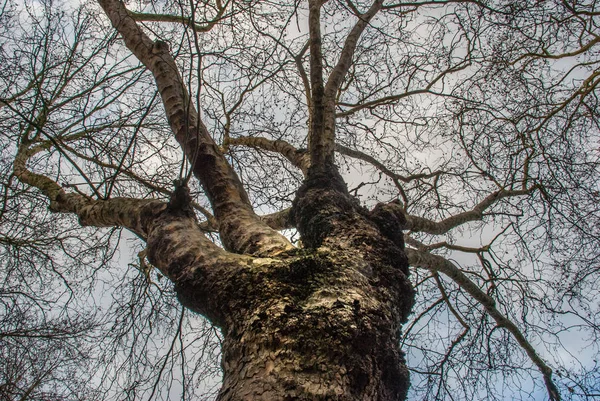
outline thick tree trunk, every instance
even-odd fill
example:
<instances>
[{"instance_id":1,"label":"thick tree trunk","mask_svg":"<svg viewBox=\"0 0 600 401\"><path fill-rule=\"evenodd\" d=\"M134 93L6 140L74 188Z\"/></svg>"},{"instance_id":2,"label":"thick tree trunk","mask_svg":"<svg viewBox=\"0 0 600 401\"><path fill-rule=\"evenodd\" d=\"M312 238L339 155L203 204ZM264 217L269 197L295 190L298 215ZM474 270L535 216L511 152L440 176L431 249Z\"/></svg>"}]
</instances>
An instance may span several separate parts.
<instances>
[{"instance_id":1,"label":"thick tree trunk","mask_svg":"<svg viewBox=\"0 0 600 401\"><path fill-rule=\"evenodd\" d=\"M399 222L391 218L385 219L379 209L369 213L348 195L344 183L333 168L327 173L313 173L299 192L292 212L306 248L290 251L275 258L255 258L245 267L229 275L208 294L199 297L193 293L193 286L179 285L181 301L193 309L197 305L207 305L206 296L217 302L218 312L203 311L221 325L225 340L223 344L223 359L224 383L218 399L222 401L253 400L404 400L409 385L408 374L399 345L401 323L405 321L413 302L413 290L407 278L409 266L401 244L393 241L393 232L401 229ZM390 223L381 228L381 221Z\"/></svg>"},{"instance_id":2,"label":"thick tree trunk","mask_svg":"<svg viewBox=\"0 0 600 401\"><path fill-rule=\"evenodd\" d=\"M399 345L402 298L399 285L391 282L397 274L395 266L374 266L352 249L345 250L321 248L305 255L290 258L286 261L262 267L262 274L256 275L257 281L239 289L241 297L247 296L248 308L241 306L228 320L224 330L223 359L224 383L218 400L403 400L408 386L408 375Z\"/></svg>"}]
</instances>

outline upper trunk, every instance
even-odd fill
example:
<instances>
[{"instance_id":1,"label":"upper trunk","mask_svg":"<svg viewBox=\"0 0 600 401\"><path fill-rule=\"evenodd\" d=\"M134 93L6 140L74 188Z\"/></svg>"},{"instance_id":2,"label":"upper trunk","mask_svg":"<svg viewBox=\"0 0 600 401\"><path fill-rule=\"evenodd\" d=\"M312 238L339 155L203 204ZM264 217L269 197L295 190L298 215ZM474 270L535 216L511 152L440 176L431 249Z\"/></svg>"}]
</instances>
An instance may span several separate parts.
<instances>
[{"instance_id":1,"label":"upper trunk","mask_svg":"<svg viewBox=\"0 0 600 401\"><path fill-rule=\"evenodd\" d=\"M217 301L224 338L223 349L224 382L218 400L404 400L409 385L408 374L399 344L400 329L412 306L414 292L407 278L408 266L401 244L391 240L389 226L382 230L376 222L380 220L364 209L348 194L345 186L334 167L330 165L328 173L310 172L309 178L299 191L292 212L306 248L290 252L275 259L244 259L245 266L232 274L220 285L211 286L210 298ZM180 297L192 309L199 299L193 293L180 286ZM192 282L203 278L196 275Z\"/></svg>"}]
</instances>

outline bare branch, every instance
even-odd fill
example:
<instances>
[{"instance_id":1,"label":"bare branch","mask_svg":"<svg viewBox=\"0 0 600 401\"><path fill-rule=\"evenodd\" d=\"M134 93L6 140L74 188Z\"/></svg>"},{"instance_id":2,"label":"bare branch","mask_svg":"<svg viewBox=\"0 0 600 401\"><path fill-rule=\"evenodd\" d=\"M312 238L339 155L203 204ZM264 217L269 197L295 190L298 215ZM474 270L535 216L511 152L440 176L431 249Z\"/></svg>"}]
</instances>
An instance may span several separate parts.
<instances>
[{"instance_id":1,"label":"bare branch","mask_svg":"<svg viewBox=\"0 0 600 401\"><path fill-rule=\"evenodd\" d=\"M441 72L422 89L416 89L395 95L386 96L382 98L369 101L364 101L351 104L349 103L339 102L337 106L350 107L346 110L342 111L336 113L336 118L350 116L361 110L395 103L401 99L420 94L432 94L444 96L442 93L437 93L431 90L436 83L440 82L443 78L449 74L463 70L471 64L467 61L460 63L454 67Z\"/></svg>"},{"instance_id":2,"label":"bare branch","mask_svg":"<svg viewBox=\"0 0 600 401\"><path fill-rule=\"evenodd\" d=\"M532 194L538 187L537 185L528 189L522 190L500 190L492 193L482 200L473 209L455 215L438 222L417 216L410 215L406 215L407 223L406 229L416 232L425 232L431 234L438 235L443 234L458 226L468 222L477 221L482 219L486 210L500 200L506 198Z\"/></svg>"},{"instance_id":3,"label":"bare branch","mask_svg":"<svg viewBox=\"0 0 600 401\"><path fill-rule=\"evenodd\" d=\"M368 11L358 17L359 18L355 25L346 38L340 57L336 65L333 69L327 81L325 89L325 96L328 102L333 101L337 92L351 65L354 54L359 40L362 34L372 19L381 9L383 4L383 0L375 0Z\"/></svg>"},{"instance_id":4,"label":"bare branch","mask_svg":"<svg viewBox=\"0 0 600 401\"><path fill-rule=\"evenodd\" d=\"M192 28L196 32L209 32L218 22L222 20L228 4L228 1L225 4L218 8L217 14L210 21L206 21L202 23L198 23L191 18L182 16L165 14L144 13L127 10L130 16L137 21L171 22L183 24Z\"/></svg>"},{"instance_id":5,"label":"bare branch","mask_svg":"<svg viewBox=\"0 0 600 401\"><path fill-rule=\"evenodd\" d=\"M590 50L594 46L600 42L600 36L594 36L594 38L590 40L585 44L579 48L573 51L555 54L551 54L544 49L544 53L527 53L522 55L515 60L510 63L512 65L516 65L521 61L527 59L533 58L552 59L557 60L563 58L573 57L584 53Z\"/></svg>"},{"instance_id":6,"label":"bare branch","mask_svg":"<svg viewBox=\"0 0 600 401\"><path fill-rule=\"evenodd\" d=\"M406 253L408 257L410 265L427 269L433 271L442 273L451 279L483 306L488 314L495 320L497 325L509 331L524 350L543 375L544 379L550 399L554 401L560 401L561 397L552 379L552 370L539 356L533 347L525 337L521 331L513 322L497 309L495 300L483 291L458 268L451 262L443 257L419 250L407 248Z\"/></svg>"},{"instance_id":7,"label":"bare branch","mask_svg":"<svg viewBox=\"0 0 600 401\"><path fill-rule=\"evenodd\" d=\"M375 0L366 13L360 15L359 19L346 38L339 60L329 76L326 85L321 94L322 76L322 62L311 62L311 67L314 63L316 70L312 84L313 92L313 128L309 135L309 150L313 167L333 162L335 147L335 102L337 92L350 67L360 37L371 20L382 7L383 0ZM321 34L315 26L314 33L311 29L311 40ZM315 50L320 56L320 47L315 46ZM313 49L311 46L311 58Z\"/></svg>"},{"instance_id":8,"label":"bare branch","mask_svg":"<svg viewBox=\"0 0 600 401\"><path fill-rule=\"evenodd\" d=\"M320 142L322 138L325 127L324 102L325 89L323 75L323 68L322 41L320 25L320 19L322 3L320 0L309 0L309 38L310 60L310 75L311 93L310 112L311 118L308 137L309 150L311 157L311 163L320 165L325 163L324 157L327 152L323 152Z\"/></svg>"},{"instance_id":9,"label":"bare branch","mask_svg":"<svg viewBox=\"0 0 600 401\"><path fill-rule=\"evenodd\" d=\"M308 155L304 152L298 150L286 141L280 140L272 140L262 137L236 137L229 139L229 145L238 146L245 146L264 150L266 151L278 153L285 157L291 164L301 170L306 175L309 165Z\"/></svg>"},{"instance_id":10,"label":"bare branch","mask_svg":"<svg viewBox=\"0 0 600 401\"><path fill-rule=\"evenodd\" d=\"M287 208L280 211L271 214L260 216L261 219L272 228L276 230L280 230L294 228L294 225L290 217L291 208Z\"/></svg>"},{"instance_id":11,"label":"bare branch","mask_svg":"<svg viewBox=\"0 0 600 401\"><path fill-rule=\"evenodd\" d=\"M125 198L117 198L105 201L94 200L81 194L66 193L61 186L46 176L34 173L26 168L26 164L29 155L26 147L21 147L13 163L13 169L15 176L22 182L40 190L50 201L50 209L55 212L66 213L72 213L78 216L81 224L85 226L108 227L119 226L127 228L144 238L148 236L148 221L141 221L139 215L140 211L147 214L149 219L163 211L166 207L166 203L155 200L141 200Z\"/></svg>"},{"instance_id":12,"label":"bare branch","mask_svg":"<svg viewBox=\"0 0 600 401\"><path fill-rule=\"evenodd\" d=\"M444 248L458 251L468 253L473 253L478 254L489 251L490 247L491 246L487 245L477 248L470 247L451 244L446 241L444 241L432 244L425 244L412 238L409 234L405 234L404 237L405 243L412 246L424 251L428 252L437 249Z\"/></svg>"}]
</instances>

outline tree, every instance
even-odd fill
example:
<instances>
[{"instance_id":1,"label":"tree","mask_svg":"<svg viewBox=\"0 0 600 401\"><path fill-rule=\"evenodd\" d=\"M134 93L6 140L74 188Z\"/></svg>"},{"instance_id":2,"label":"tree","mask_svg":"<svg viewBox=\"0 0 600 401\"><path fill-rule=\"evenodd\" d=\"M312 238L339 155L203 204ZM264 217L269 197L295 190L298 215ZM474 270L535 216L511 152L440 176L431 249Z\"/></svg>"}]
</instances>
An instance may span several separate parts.
<instances>
[{"instance_id":1,"label":"tree","mask_svg":"<svg viewBox=\"0 0 600 401\"><path fill-rule=\"evenodd\" d=\"M44 317L33 331L59 333L72 326L70 338L85 338L92 347L83 355L64 353L87 379L77 381L80 397L147 399L173 397L175 383L185 399L193 397L207 361L216 359L209 338L220 338L223 380L217 400L280 399L403 400L410 388L414 396L427 399L536 398L541 385L550 400L593 398L600 390L596 359L582 355L560 359L565 333L579 330L592 356L597 354L598 323L599 197L597 10L593 1L435 1L427 2L355 1L261 2L250 1L146 2L100 0L75 6L49 2L4 3L2 14L0 121L3 128L2 184L3 312L0 329L12 351L24 326L9 319L17 310ZM128 237L119 228L128 230L140 251L136 270L113 264L117 240ZM71 383L58 374L61 392L68 399ZM44 376L57 370L32 359ZM99 284L109 283L111 301ZM88 313L92 307L106 310L97 316ZM16 383L6 372L6 389ZM208 319L191 316L180 305Z\"/></svg>"}]
</instances>

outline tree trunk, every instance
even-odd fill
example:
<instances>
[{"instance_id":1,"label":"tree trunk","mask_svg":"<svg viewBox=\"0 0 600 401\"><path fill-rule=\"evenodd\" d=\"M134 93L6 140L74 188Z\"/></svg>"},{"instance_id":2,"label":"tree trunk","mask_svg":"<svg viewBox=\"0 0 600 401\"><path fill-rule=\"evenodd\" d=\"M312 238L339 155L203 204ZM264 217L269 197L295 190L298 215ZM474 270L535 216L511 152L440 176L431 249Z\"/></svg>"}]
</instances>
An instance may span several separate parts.
<instances>
[{"instance_id":1,"label":"tree trunk","mask_svg":"<svg viewBox=\"0 0 600 401\"><path fill-rule=\"evenodd\" d=\"M247 308L240 307L231 317L224 328L223 360L224 380L219 400L403 400L408 386L408 375L399 346L400 317L398 307L384 297L396 290L379 278L380 274L394 276L393 266L372 266L350 249L345 251L321 249L299 257L291 257L288 261L264 267L263 274L258 275L259 280L239 290L247 295L249 304Z\"/></svg>"},{"instance_id":2,"label":"tree trunk","mask_svg":"<svg viewBox=\"0 0 600 401\"><path fill-rule=\"evenodd\" d=\"M401 244L393 241L389 224L383 229L375 221L396 222L395 229L402 230L396 219L381 219L380 213L366 211L348 194L345 185L334 169L327 173L313 173L298 193L292 214L301 233L305 248L288 252L276 258L256 258L251 263L251 267L238 270L207 296L217 301L219 310L216 314L202 310L221 325L224 337L223 360L224 381L218 400L404 400L409 384L408 372L399 345L400 325L405 321L413 302L413 290L407 278L409 266ZM191 292L180 290L182 302L194 309L194 303L207 304Z\"/></svg>"}]
</instances>

